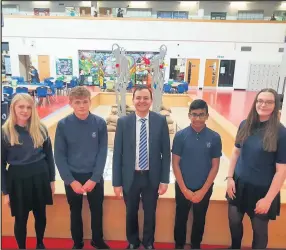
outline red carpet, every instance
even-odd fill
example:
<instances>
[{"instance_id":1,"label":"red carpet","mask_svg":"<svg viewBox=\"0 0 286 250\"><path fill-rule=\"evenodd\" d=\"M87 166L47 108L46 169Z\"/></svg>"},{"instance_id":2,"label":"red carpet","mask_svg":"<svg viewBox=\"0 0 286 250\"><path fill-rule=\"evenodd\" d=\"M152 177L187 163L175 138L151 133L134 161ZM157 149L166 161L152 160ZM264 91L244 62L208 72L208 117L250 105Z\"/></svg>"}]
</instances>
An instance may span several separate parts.
<instances>
[{"instance_id":1,"label":"red carpet","mask_svg":"<svg viewBox=\"0 0 286 250\"><path fill-rule=\"evenodd\" d=\"M43 118L47 116L65 106L69 103L69 100L67 96L55 96L53 100L51 100L51 103L44 106L37 106L37 110L40 117L41 118Z\"/></svg>"},{"instance_id":2,"label":"red carpet","mask_svg":"<svg viewBox=\"0 0 286 250\"><path fill-rule=\"evenodd\" d=\"M46 238L44 241L46 248L53 249L71 249L73 245L73 243L71 239L60 239ZM17 248L17 244L15 238L13 237L2 237L2 245L1 249L6 249ZM113 249L124 249L127 247L127 243L123 241L108 241L109 246ZM158 249L174 249L174 244L172 243L155 243L155 248ZM31 249L35 249L36 243L36 239L34 238L28 238L27 241L27 248ZM211 249L228 248L225 246L215 246L203 245L202 248L207 249ZM90 244L90 240L86 240L85 243L85 248L92 249L93 249ZM189 247L185 247L188 248L189 250Z\"/></svg>"}]
</instances>

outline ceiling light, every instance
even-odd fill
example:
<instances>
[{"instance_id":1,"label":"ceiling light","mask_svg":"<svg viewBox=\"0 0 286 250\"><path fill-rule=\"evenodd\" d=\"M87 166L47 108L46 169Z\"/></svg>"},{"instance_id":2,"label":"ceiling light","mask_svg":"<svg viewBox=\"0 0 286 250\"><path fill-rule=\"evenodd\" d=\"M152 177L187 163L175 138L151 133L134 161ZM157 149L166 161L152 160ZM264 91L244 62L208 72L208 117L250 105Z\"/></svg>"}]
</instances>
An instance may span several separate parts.
<instances>
[{"instance_id":1,"label":"ceiling light","mask_svg":"<svg viewBox=\"0 0 286 250\"><path fill-rule=\"evenodd\" d=\"M247 3L245 2L231 2L230 5L231 8L245 8L247 5Z\"/></svg>"}]
</instances>

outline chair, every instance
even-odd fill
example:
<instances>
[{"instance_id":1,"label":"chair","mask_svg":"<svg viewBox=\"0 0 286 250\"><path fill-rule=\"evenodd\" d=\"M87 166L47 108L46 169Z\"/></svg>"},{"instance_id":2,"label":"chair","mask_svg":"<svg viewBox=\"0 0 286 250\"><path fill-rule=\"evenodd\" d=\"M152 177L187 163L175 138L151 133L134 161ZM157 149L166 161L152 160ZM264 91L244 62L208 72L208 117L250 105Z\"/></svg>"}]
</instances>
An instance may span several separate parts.
<instances>
[{"instance_id":1,"label":"chair","mask_svg":"<svg viewBox=\"0 0 286 250\"><path fill-rule=\"evenodd\" d=\"M24 77L18 77L18 84L24 84Z\"/></svg>"},{"instance_id":2,"label":"chair","mask_svg":"<svg viewBox=\"0 0 286 250\"><path fill-rule=\"evenodd\" d=\"M54 85L52 84L53 85L49 85L51 91L47 93L48 99L50 103L50 99L52 96L55 101L56 99L55 98L56 90Z\"/></svg>"},{"instance_id":3,"label":"chair","mask_svg":"<svg viewBox=\"0 0 286 250\"><path fill-rule=\"evenodd\" d=\"M55 87L57 91L58 94L58 91L63 91L64 89L64 84L62 80L56 80L55 83Z\"/></svg>"},{"instance_id":4,"label":"chair","mask_svg":"<svg viewBox=\"0 0 286 250\"><path fill-rule=\"evenodd\" d=\"M11 86L4 86L3 89L3 93L7 94L11 97L12 97L14 90Z\"/></svg>"},{"instance_id":5,"label":"chair","mask_svg":"<svg viewBox=\"0 0 286 250\"><path fill-rule=\"evenodd\" d=\"M42 99L44 98L49 101L48 97L47 99L48 95L48 88L44 86L39 86L41 87L37 87L35 93L36 97L40 99L40 100L44 100Z\"/></svg>"},{"instance_id":6,"label":"chair","mask_svg":"<svg viewBox=\"0 0 286 250\"><path fill-rule=\"evenodd\" d=\"M52 83L50 79L46 78L44 80L44 85L50 85L48 84Z\"/></svg>"},{"instance_id":7,"label":"chair","mask_svg":"<svg viewBox=\"0 0 286 250\"><path fill-rule=\"evenodd\" d=\"M48 77L44 79L44 81L47 80L47 81L51 81L55 78L53 77Z\"/></svg>"},{"instance_id":8,"label":"chair","mask_svg":"<svg viewBox=\"0 0 286 250\"><path fill-rule=\"evenodd\" d=\"M8 102L10 105L12 98L12 96L6 93L3 93L3 98L4 102Z\"/></svg>"},{"instance_id":9,"label":"chair","mask_svg":"<svg viewBox=\"0 0 286 250\"><path fill-rule=\"evenodd\" d=\"M184 84L180 84L179 86L178 84L177 91L180 95L181 94L185 93L185 89Z\"/></svg>"},{"instance_id":10,"label":"chair","mask_svg":"<svg viewBox=\"0 0 286 250\"><path fill-rule=\"evenodd\" d=\"M17 95L19 93L28 93L28 88L26 87L17 87L16 90Z\"/></svg>"},{"instance_id":11,"label":"chair","mask_svg":"<svg viewBox=\"0 0 286 250\"><path fill-rule=\"evenodd\" d=\"M172 93L171 89L172 89L171 85L168 84L164 84L163 87L163 91L166 93Z\"/></svg>"},{"instance_id":12,"label":"chair","mask_svg":"<svg viewBox=\"0 0 286 250\"><path fill-rule=\"evenodd\" d=\"M69 91L73 88L76 87L77 83L78 82L74 79L73 79L69 82L71 83L67 83L67 91Z\"/></svg>"},{"instance_id":13,"label":"chair","mask_svg":"<svg viewBox=\"0 0 286 250\"><path fill-rule=\"evenodd\" d=\"M186 93L187 91L188 93L189 87L188 83L184 82L183 85Z\"/></svg>"}]
</instances>

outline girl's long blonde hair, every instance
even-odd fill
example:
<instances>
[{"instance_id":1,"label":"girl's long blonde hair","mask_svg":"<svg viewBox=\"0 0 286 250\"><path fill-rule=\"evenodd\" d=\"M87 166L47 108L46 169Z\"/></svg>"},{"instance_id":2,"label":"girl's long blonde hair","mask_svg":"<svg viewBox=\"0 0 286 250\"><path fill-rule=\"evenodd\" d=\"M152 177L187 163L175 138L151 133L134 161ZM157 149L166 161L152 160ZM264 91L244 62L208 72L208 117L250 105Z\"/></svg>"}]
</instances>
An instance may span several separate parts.
<instances>
[{"instance_id":1,"label":"girl's long blonde hair","mask_svg":"<svg viewBox=\"0 0 286 250\"><path fill-rule=\"evenodd\" d=\"M16 129L15 130L15 126L17 123L17 118L15 112L15 105L16 105L18 101L27 101L31 106L31 116L28 120L28 122L26 126L29 133L32 139L34 144L34 148L37 148L42 146L48 135L46 127L41 123L40 119L36 110L33 98L28 94L20 93L15 95L11 102L10 108L10 112L9 116L6 121L2 127L2 128L5 138L11 145L12 146L21 144L19 141L19 135Z\"/></svg>"}]
</instances>

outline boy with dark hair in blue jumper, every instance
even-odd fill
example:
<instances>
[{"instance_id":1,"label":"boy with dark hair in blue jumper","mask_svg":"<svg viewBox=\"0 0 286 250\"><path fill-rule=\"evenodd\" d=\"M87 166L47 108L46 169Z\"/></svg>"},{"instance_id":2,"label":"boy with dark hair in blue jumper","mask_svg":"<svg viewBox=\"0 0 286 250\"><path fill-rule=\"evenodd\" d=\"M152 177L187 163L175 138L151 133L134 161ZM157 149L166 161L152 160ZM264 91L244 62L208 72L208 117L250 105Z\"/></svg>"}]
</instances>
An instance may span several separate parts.
<instances>
[{"instance_id":1,"label":"boy with dark hair in blue jumper","mask_svg":"<svg viewBox=\"0 0 286 250\"><path fill-rule=\"evenodd\" d=\"M109 249L108 245L104 242L103 237L102 221L103 213L104 186L103 173L106 162L107 154L107 143L108 139L106 122L101 118L89 112L91 101L91 95L88 89L80 86L72 89L69 96L70 104L74 111L74 113L59 121L56 131L55 140L55 161L62 179L64 180L67 199L70 206L71 218L71 232L74 243L73 249L82 249L84 245L83 240L82 204L83 194L86 192L91 214L91 222L92 236L91 245L96 248L103 249Z\"/></svg>"}]
</instances>

